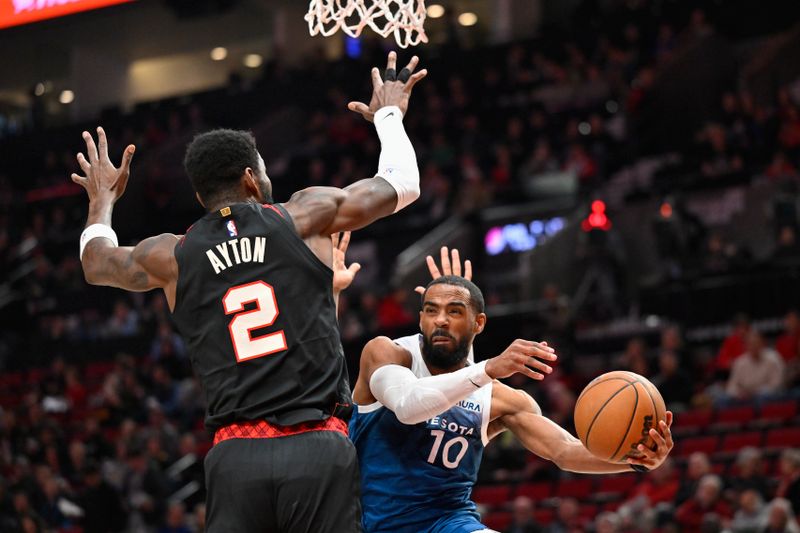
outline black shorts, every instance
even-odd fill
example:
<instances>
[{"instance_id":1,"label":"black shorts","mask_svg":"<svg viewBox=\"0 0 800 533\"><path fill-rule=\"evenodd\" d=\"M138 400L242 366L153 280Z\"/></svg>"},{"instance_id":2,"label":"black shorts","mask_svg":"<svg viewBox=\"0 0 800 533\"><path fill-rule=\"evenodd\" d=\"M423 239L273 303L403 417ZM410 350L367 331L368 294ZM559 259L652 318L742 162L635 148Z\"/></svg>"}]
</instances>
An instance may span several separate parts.
<instances>
[{"instance_id":1,"label":"black shorts","mask_svg":"<svg viewBox=\"0 0 800 533\"><path fill-rule=\"evenodd\" d=\"M274 438L237 438L220 442L211 449L205 459L205 470L207 493L207 533L361 533L360 476L355 448L350 440L341 433L333 431L310 431L305 433Z\"/></svg>"}]
</instances>

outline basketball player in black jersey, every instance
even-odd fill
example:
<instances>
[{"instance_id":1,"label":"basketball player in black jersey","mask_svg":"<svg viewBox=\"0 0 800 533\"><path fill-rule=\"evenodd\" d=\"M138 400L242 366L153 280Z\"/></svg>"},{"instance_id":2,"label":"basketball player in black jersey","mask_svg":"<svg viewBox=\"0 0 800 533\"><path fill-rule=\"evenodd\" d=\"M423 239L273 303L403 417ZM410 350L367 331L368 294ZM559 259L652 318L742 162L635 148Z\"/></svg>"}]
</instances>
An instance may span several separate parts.
<instances>
[{"instance_id":1,"label":"basketball player in black jersey","mask_svg":"<svg viewBox=\"0 0 800 533\"><path fill-rule=\"evenodd\" d=\"M413 86L427 74L425 70L414 73L417 57L398 73L395 52L391 52L383 81L377 68L372 70L373 92L370 104L352 102L349 108L375 123L382 147L377 176L358 181L346 188L314 187L297 192L284 204L272 203L270 182L252 136L242 131L216 130L197 136L187 149L185 166L200 202L208 212L182 236L167 234L145 239L134 247L119 247L111 226L112 208L125 190L134 146L126 148L119 169L110 163L105 133L98 127L98 144L88 132L83 133L88 153L77 157L85 176L73 174L71 179L85 188L90 200L87 227L81 237L81 258L86 282L137 291L162 288L178 328L188 345L193 367L203 384L207 402L206 426L214 433L214 445L205 460L207 481L207 532L360 532L359 478L355 451L347 436L346 418L351 402L346 368L337 326L332 287L332 233L363 227L408 205L419 196L419 176L414 151L402 125Z\"/></svg>"}]
</instances>

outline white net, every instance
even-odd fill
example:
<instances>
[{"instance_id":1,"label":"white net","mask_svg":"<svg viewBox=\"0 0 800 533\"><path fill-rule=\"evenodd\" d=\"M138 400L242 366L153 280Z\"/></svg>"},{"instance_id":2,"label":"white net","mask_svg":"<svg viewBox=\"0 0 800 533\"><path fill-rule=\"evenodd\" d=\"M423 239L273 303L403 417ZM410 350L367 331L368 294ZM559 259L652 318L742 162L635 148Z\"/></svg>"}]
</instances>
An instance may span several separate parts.
<instances>
[{"instance_id":1,"label":"white net","mask_svg":"<svg viewBox=\"0 0 800 533\"><path fill-rule=\"evenodd\" d=\"M403 48L429 42L423 27L426 16L425 0L311 0L308 13L305 18L309 26L309 31L312 36L319 34L327 37L340 30L352 37L358 37L367 25L384 38L393 34L399 46Z\"/></svg>"}]
</instances>

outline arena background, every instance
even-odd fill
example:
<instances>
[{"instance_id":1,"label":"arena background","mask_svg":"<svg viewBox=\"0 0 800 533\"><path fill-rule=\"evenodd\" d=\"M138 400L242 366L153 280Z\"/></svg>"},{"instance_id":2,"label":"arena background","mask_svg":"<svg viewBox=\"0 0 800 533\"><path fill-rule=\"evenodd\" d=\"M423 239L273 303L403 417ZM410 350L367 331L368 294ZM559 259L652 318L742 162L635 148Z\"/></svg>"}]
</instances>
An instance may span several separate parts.
<instances>
[{"instance_id":1,"label":"arena background","mask_svg":"<svg viewBox=\"0 0 800 533\"><path fill-rule=\"evenodd\" d=\"M455 246L475 264L475 277L488 302L488 327L475 343L478 360L495 355L516 337L548 340L561 354L558 371L541 383L510 380L536 397L548 417L571 429L575 396L592 377L611 369L628 369L651 378L676 414L676 445L670 462L654 473L605 476L569 475L527 453L509 436L488 446L475 496L488 526L505 531L800 531L792 515L800 510L799 354L800 246L797 239L800 142L800 6L795 2L652 0L463 0L429 4L428 44L400 52L400 62L416 52L431 75L416 89L405 124L417 150L422 174L422 199L403 212L355 234L347 257L364 267L340 303L342 337L354 379L361 347L371 336L413 333L419 303L412 290L428 276L423 259L443 245ZM104 125L115 155L129 142L138 147L128 192L116 208L114 227L126 245L159 232L181 233L201 212L181 165L185 144L199 131L222 126L253 130L280 202L301 187L319 184L342 186L375 173L379 144L371 126L346 109L346 101L369 97L369 70L397 45L366 32L360 39L309 37L303 1L177 0L38 2L0 1L0 138L0 531L170 532L203 531L202 458L211 445L202 425L203 399L160 293L133 294L86 285L76 252L88 205L83 191L69 180L84 129ZM751 357L750 376L735 371L741 357ZM17 12L46 20L18 26ZM103 4L109 7L66 16L61 14ZM777 378L751 383L758 372Z\"/></svg>"}]
</instances>

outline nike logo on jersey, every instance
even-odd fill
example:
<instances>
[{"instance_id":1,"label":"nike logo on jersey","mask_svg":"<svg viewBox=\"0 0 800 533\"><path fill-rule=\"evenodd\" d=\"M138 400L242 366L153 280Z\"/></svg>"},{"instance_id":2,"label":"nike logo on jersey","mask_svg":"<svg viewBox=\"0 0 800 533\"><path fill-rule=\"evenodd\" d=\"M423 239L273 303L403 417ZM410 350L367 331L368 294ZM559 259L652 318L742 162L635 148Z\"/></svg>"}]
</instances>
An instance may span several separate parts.
<instances>
[{"instance_id":1,"label":"nike logo on jersey","mask_svg":"<svg viewBox=\"0 0 800 533\"><path fill-rule=\"evenodd\" d=\"M244 263L256 262L263 263L265 259L266 237L256 237L252 239L248 237L242 237L242 238L230 240L217 245L213 248L207 250L206 254L216 275L230 267Z\"/></svg>"}]
</instances>

